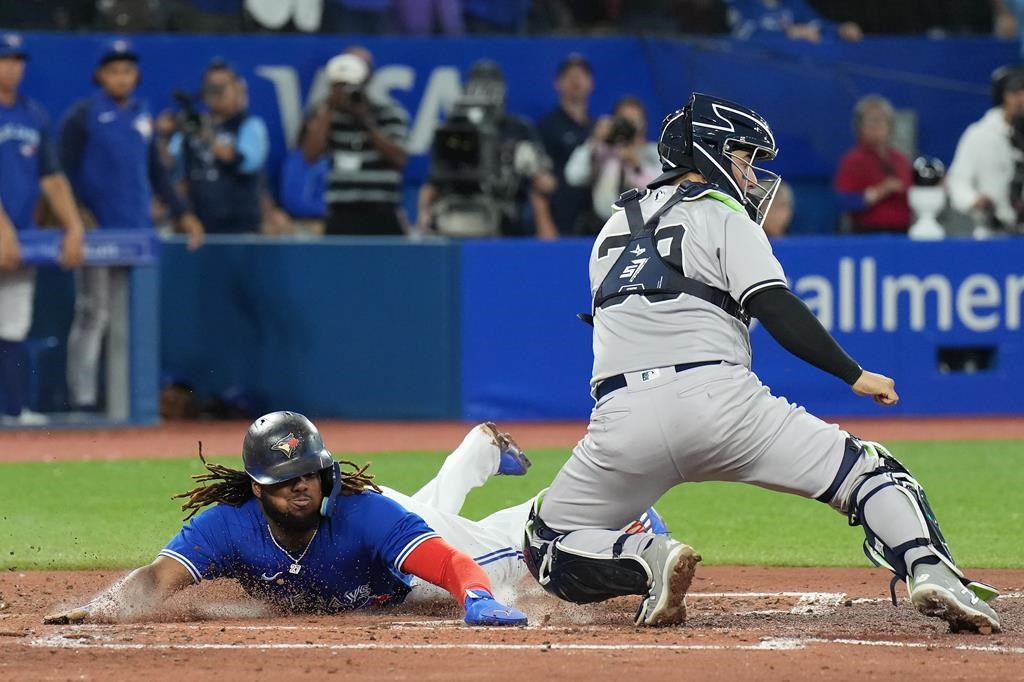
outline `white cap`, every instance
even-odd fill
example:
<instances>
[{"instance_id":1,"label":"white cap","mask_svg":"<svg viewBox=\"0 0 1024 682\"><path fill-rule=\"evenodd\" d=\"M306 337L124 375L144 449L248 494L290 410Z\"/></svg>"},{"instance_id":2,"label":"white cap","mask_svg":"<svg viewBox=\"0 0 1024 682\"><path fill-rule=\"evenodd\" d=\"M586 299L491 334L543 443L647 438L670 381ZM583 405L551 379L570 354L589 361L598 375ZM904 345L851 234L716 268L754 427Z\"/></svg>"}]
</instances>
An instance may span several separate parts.
<instances>
[{"instance_id":1,"label":"white cap","mask_svg":"<svg viewBox=\"0 0 1024 682\"><path fill-rule=\"evenodd\" d=\"M363 59L353 54L342 54L334 57L328 61L325 68L326 75L330 83L341 83L355 85L359 85L365 82L369 74L369 67Z\"/></svg>"}]
</instances>

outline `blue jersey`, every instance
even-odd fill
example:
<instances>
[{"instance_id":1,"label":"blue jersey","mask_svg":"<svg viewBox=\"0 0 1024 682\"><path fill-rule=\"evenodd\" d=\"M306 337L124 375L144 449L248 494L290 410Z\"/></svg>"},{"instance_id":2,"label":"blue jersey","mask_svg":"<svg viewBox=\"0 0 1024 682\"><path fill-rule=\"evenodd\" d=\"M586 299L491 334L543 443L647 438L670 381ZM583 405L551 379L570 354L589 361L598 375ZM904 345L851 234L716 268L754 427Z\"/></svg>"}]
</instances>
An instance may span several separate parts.
<instances>
[{"instance_id":1,"label":"blue jersey","mask_svg":"<svg viewBox=\"0 0 1024 682\"><path fill-rule=\"evenodd\" d=\"M93 214L100 227L127 229L152 228L151 209L153 188L169 207L172 216L179 217L185 210L172 186L167 172L161 164L155 142L152 117L145 102L132 98L120 104L101 91L73 106L62 123L59 144L60 162L72 185L75 195Z\"/></svg>"},{"instance_id":2,"label":"blue jersey","mask_svg":"<svg viewBox=\"0 0 1024 682\"><path fill-rule=\"evenodd\" d=\"M296 574L289 571L293 561L274 542L258 500L253 498L238 507L221 504L205 511L187 523L159 554L181 562L196 581L223 577L237 579L250 595L290 611L334 612L372 606L401 603L410 590L411 575L401 572L401 565L412 551L425 540L439 536L421 518L380 494L370 491L356 495L340 497L333 517L321 518L319 528ZM301 551L290 553L297 559Z\"/></svg>"},{"instance_id":3,"label":"blue jersey","mask_svg":"<svg viewBox=\"0 0 1024 682\"><path fill-rule=\"evenodd\" d=\"M39 179L60 171L50 132L49 119L42 107L29 98L19 95L12 106L0 105L0 201L16 230L29 229L33 224L33 215L39 194Z\"/></svg>"}]
</instances>

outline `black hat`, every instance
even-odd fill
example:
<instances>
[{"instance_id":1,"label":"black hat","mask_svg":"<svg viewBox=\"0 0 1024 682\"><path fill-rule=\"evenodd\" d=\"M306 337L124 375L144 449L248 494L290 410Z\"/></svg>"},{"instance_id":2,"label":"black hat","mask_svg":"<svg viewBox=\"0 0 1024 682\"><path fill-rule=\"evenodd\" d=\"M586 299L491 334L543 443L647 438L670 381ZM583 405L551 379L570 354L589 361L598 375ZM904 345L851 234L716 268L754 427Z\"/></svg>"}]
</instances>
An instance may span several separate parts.
<instances>
[{"instance_id":1,"label":"black hat","mask_svg":"<svg viewBox=\"0 0 1024 682\"><path fill-rule=\"evenodd\" d=\"M1014 92L1024 89L1024 67L1010 64L998 67L991 73L992 98L994 106L1002 106L1004 95L1008 92Z\"/></svg>"},{"instance_id":2,"label":"black hat","mask_svg":"<svg viewBox=\"0 0 1024 682\"><path fill-rule=\"evenodd\" d=\"M573 52L560 62L556 72L556 76L560 77L569 69L575 66L579 67L586 71L589 75L593 76L593 71L590 63L582 54Z\"/></svg>"}]
</instances>

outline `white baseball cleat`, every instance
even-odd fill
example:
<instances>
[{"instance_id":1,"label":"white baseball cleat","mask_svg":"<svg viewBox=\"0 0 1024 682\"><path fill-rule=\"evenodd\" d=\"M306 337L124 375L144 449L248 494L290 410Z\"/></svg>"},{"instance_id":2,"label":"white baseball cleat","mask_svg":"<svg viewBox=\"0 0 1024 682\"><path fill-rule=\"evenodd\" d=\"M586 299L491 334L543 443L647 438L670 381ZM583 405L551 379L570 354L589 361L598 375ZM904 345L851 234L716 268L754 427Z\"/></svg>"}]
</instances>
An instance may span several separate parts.
<instances>
[{"instance_id":1,"label":"white baseball cleat","mask_svg":"<svg viewBox=\"0 0 1024 682\"><path fill-rule=\"evenodd\" d=\"M971 590L944 564L923 564L917 567L909 589L911 602L921 613L927 616L940 618L948 622L952 631L969 631L989 634L1001 631L999 617L991 607Z\"/></svg>"},{"instance_id":2,"label":"white baseball cleat","mask_svg":"<svg viewBox=\"0 0 1024 682\"><path fill-rule=\"evenodd\" d=\"M685 623L686 615L685 596L691 584L697 565L702 557L691 547L661 534L653 537L650 544L640 554L652 571L652 580L647 597L641 602L635 617L635 624L653 627L679 625Z\"/></svg>"},{"instance_id":3,"label":"white baseball cleat","mask_svg":"<svg viewBox=\"0 0 1024 682\"><path fill-rule=\"evenodd\" d=\"M19 415L15 416L4 415L0 421L4 426L21 427L46 426L51 421L47 415L24 408Z\"/></svg>"}]
</instances>

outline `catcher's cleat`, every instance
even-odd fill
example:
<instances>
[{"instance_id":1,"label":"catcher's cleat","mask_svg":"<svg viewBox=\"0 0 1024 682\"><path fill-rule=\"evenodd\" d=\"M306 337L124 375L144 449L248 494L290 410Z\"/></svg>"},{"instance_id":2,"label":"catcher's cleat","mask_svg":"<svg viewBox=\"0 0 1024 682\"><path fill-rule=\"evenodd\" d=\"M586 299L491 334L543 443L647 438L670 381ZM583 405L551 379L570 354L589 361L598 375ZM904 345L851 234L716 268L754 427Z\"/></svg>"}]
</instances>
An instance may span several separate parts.
<instances>
[{"instance_id":1,"label":"catcher's cleat","mask_svg":"<svg viewBox=\"0 0 1024 682\"><path fill-rule=\"evenodd\" d=\"M949 623L951 631L968 631L989 634L1001 631L999 618L993 609L944 564L938 563L919 563L908 586L911 602L922 613L927 616L941 618Z\"/></svg>"},{"instance_id":2,"label":"catcher's cleat","mask_svg":"<svg viewBox=\"0 0 1024 682\"><path fill-rule=\"evenodd\" d=\"M691 584L697 565L701 558L692 547L665 536L660 535L654 537L649 545L639 554L649 567L652 575L648 593L638 608L635 618L636 625L658 627L684 624L686 617L685 596Z\"/></svg>"},{"instance_id":3,"label":"catcher's cleat","mask_svg":"<svg viewBox=\"0 0 1024 682\"><path fill-rule=\"evenodd\" d=\"M509 433L499 432L497 426L492 422L486 422L481 425L483 432L491 438L492 443L498 447L500 452L500 460L497 475L505 475L518 476L525 475L532 464Z\"/></svg>"}]
</instances>

